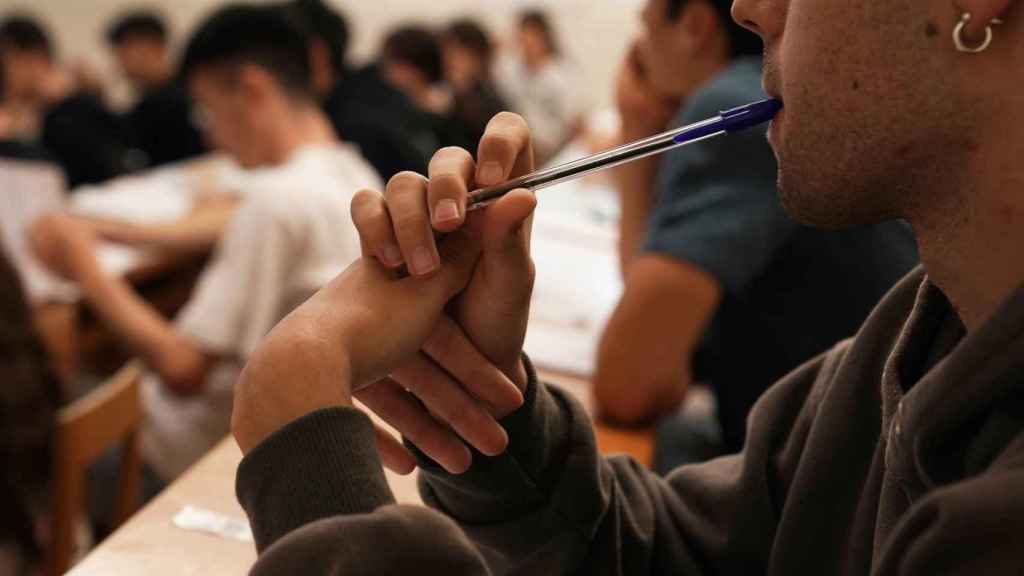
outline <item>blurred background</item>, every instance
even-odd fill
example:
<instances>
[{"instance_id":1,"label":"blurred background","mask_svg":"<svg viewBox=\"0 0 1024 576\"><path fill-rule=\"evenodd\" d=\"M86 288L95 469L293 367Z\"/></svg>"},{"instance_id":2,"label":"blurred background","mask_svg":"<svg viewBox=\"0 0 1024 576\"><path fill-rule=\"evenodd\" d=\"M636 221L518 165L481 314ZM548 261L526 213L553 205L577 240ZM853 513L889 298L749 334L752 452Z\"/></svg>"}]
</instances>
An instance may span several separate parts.
<instances>
[{"instance_id":1,"label":"blurred background","mask_svg":"<svg viewBox=\"0 0 1024 576\"><path fill-rule=\"evenodd\" d=\"M351 55L355 63L366 62L375 55L385 35L395 27L413 21L439 27L455 18L470 17L488 26L498 41L509 43L515 29L516 15L526 8L542 8L550 14L557 27L567 55L578 64L586 93L596 107L610 102L613 95L612 86L617 65L631 38L639 28L638 14L643 0L489 0L482 2L471 0L452 0L425 2L414 0L325 0L329 4L342 11L350 19L352 35ZM172 40L178 47L204 15L228 2L221 0L154 0L150 2L126 2L122 0L34 0L30 2L1 0L0 12L28 12L42 17L51 27L60 57L70 63L83 61L91 65L107 79L118 82L116 69L105 46L104 33L107 25L119 15L132 9L158 9L163 13L172 29ZM112 97L125 104L130 100L130 93L123 81Z\"/></svg>"}]
</instances>

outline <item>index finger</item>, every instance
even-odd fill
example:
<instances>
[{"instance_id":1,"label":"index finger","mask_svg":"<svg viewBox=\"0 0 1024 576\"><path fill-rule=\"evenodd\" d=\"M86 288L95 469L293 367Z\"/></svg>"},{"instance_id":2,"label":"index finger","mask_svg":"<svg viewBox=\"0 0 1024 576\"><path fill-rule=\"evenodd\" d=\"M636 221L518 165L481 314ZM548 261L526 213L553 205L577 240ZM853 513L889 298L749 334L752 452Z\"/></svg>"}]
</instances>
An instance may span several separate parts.
<instances>
[{"instance_id":1,"label":"index finger","mask_svg":"<svg viewBox=\"0 0 1024 576\"><path fill-rule=\"evenodd\" d=\"M500 184L512 178L524 175L534 171L534 162L530 131L524 119L519 115L503 111L490 120L478 147L476 182L477 186L484 187Z\"/></svg>"},{"instance_id":2,"label":"index finger","mask_svg":"<svg viewBox=\"0 0 1024 576\"><path fill-rule=\"evenodd\" d=\"M472 183L475 170L475 164L470 153L460 148L450 147L438 151L431 160L429 166L428 203L434 228L441 232L450 232L460 227L464 220L469 187Z\"/></svg>"}]
</instances>

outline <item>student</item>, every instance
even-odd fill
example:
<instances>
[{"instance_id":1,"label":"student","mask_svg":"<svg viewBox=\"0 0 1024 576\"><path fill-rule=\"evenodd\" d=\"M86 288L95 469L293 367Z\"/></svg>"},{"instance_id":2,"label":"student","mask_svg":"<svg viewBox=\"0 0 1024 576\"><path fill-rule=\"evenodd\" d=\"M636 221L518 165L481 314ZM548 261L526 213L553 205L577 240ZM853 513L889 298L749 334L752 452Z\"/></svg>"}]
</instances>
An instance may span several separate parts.
<instances>
[{"instance_id":1,"label":"student","mask_svg":"<svg viewBox=\"0 0 1024 576\"><path fill-rule=\"evenodd\" d=\"M912 233L900 222L830 233L801 226L786 216L776 193L776 162L762 130L754 130L624 166L616 172L622 207L620 246L625 292L607 327L599 351L593 391L601 414L623 424L643 424L667 415L658 434L658 469L667 472L690 458L700 459L742 449L747 415L756 400L775 381L840 340L853 335L882 296L917 263ZM729 14L733 0L649 0L643 12L644 33L623 66L618 88L624 140L631 141L712 117L717 113L761 98L761 43L757 36L733 23ZM709 383L716 399L721 438L700 438L698 422L688 423L677 410L691 382ZM835 306L835 295L842 294L843 306Z\"/></svg>"},{"instance_id":2,"label":"student","mask_svg":"<svg viewBox=\"0 0 1024 576\"><path fill-rule=\"evenodd\" d=\"M246 456L239 469L238 495L251 520L260 555L254 574L279 574L301 569L316 573L575 574L1016 574L1021 570L1020 535L1024 530L1024 421L1021 416L1024 303L1021 147L1024 131L1019 114L1024 78L1024 20L1018 2L962 0L956 10L940 0L910 6L894 0L861 3L809 0L738 0L732 14L766 41L765 89L787 103L768 131L779 162L779 193L788 212L805 224L835 229L905 217L917 233L923 264L885 297L856 336L793 372L765 394L752 411L745 452L657 477L627 458L599 458L588 417L573 399L538 382L519 356L531 287L528 228L535 199L525 191L514 193L464 222L444 207L465 197L470 178L487 185L529 170L529 136L520 119L497 117L483 141L477 169L467 153L448 150L433 158L430 182L404 176L390 182L386 198L370 193L357 197L355 219L369 250L397 241L406 255L434 253L434 230L449 233L427 274L402 279L371 258L360 261L278 327L251 360L238 384L233 431ZM483 355L523 386L525 404L500 420L508 443L503 456L454 462L457 476L421 458L423 497L435 510L395 505L380 468L370 419L351 407L350 396L393 386L377 380L409 362L420 362L409 383L430 373L420 350L458 375L474 356L431 348L439 320L455 322ZM428 415L452 415L452 397L424 399L428 410L379 411L420 446L448 432ZM467 378L461 394L472 394L481 379ZM495 424L484 420L468 438Z\"/></svg>"},{"instance_id":3,"label":"student","mask_svg":"<svg viewBox=\"0 0 1024 576\"><path fill-rule=\"evenodd\" d=\"M581 121L580 93L575 72L563 56L553 26L545 13L533 9L520 14L517 32L519 53L517 58L506 58L498 69L499 87L511 104L530 124L533 130L535 150L542 164L556 154L576 135Z\"/></svg>"},{"instance_id":4,"label":"student","mask_svg":"<svg viewBox=\"0 0 1024 576\"><path fill-rule=\"evenodd\" d=\"M154 167L187 159L201 154L206 150L202 138L192 120L192 110L185 91L173 78L174 71L171 60L167 27L160 15L150 12L142 11L125 14L112 23L107 32L107 40L122 72L138 95L137 101L125 119L130 144L146 156L141 160L148 167Z\"/></svg>"},{"instance_id":5,"label":"student","mask_svg":"<svg viewBox=\"0 0 1024 576\"><path fill-rule=\"evenodd\" d=\"M405 26L392 31L383 42L379 64L384 78L393 86L404 93L417 107L431 127L435 137L434 150L446 146L475 147L476 142L471 142L466 129L455 115L453 92L444 84L444 63L440 38L429 29L418 26Z\"/></svg>"},{"instance_id":6,"label":"student","mask_svg":"<svg viewBox=\"0 0 1024 576\"><path fill-rule=\"evenodd\" d=\"M58 66L53 45L43 25L29 16L13 15L6 18L0 26L0 51L8 73L9 95L25 124L19 132L21 139L38 140L63 169L70 189L83 184L101 182L130 171L133 167L130 151L125 145L125 132L117 117L108 111L97 94L79 84L70 72Z\"/></svg>"},{"instance_id":7,"label":"student","mask_svg":"<svg viewBox=\"0 0 1024 576\"><path fill-rule=\"evenodd\" d=\"M440 88L444 75L440 41L431 30L418 26L405 26L397 29L388 34L382 45L380 63L383 76L393 86L401 91L417 106L422 110L440 116L447 112L448 102Z\"/></svg>"},{"instance_id":8,"label":"student","mask_svg":"<svg viewBox=\"0 0 1024 576\"><path fill-rule=\"evenodd\" d=\"M441 39L445 79L451 89L453 98L450 116L463 143L458 144L467 149L476 149L490 119L509 107L500 96L494 83L493 66L494 48L489 34L480 23L470 19L462 19L452 22L445 30Z\"/></svg>"},{"instance_id":9,"label":"student","mask_svg":"<svg viewBox=\"0 0 1024 576\"><path fill-rule=\"evenodd\" d=\"M199 28L188 44L181 67L191 91L206 118L210 139L252 173L239 205L188 303L172 324L135 293L123 279L104 273L96 258L96 231L80 220L58 215L44 220L33 229L37 253L56 270L76 281L89 305L102 320L146 361L152 373L144 383L143 456L158 481L171 481L228 432L233 386L243 361L274 324L360 254L348 207L354 191L380 182L369 166L349 147L338 143L312 92L304 39L277 8L236 5L220 9Z\"/></svg>"},{"instance_id":10,"label":"student","mask_svg":"<svg viewBox=\"0 0 1024 576\"><path fill-rule=\"evenodd\" d=\"M39 540L47 513L45 488L49 481L52 436L61 399L60 384L49 364L45 350L35 331L31 311L19 277L8 261L5 252L0 248L0 309L0 434L0 519L0 573L14 576L31 574L41 566L45 544Z\"/></svg>"},{"instance_id":11,"label":"student","mask_svg":"<svg viewBox=\"0 0 1024 576\"><path fill-rule=\"evenodd\" d=\"M430 124L407 97L384 80L377 66L371 64L361 68L352 67L346 62L349 34L348 24L340 14L321 0L294 0L286 6L306 35L315 90L341 139L353 143L385 179L405 170L424 172L430 157L437 148L437 140Z\"/></svg>"}]
</instances>

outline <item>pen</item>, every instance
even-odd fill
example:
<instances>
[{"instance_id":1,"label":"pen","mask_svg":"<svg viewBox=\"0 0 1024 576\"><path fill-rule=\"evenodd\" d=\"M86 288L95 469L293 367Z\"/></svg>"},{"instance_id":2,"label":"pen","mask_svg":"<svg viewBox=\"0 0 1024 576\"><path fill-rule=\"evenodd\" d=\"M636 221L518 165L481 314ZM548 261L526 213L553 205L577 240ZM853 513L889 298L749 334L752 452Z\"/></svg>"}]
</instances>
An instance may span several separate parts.
<instances>
[{"instance_id":1,"label":"pen","mask_svg":"<svg viewBox=\"0 0 1024 576\"><path fill-rule=\"evenodd\" d=\"M718 116L666 132L581 159L519 177L499 185L476 190L470 193L467 202L467 211L482 208L513 190L523 188L533 191L548 187L598 171L718 136L746 129L770 121L783 107L782 101L774 99L768 99L721 112Z\"/></svg>"}]
</instances>

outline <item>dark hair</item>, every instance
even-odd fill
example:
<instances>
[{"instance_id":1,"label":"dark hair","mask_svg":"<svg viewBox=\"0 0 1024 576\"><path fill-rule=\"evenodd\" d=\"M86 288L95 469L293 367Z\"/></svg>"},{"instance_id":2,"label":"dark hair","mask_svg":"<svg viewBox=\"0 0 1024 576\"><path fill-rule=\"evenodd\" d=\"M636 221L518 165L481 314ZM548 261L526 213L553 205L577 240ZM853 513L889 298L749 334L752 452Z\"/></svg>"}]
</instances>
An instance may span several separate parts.
<instances>
[{"instance_id":1,"label":"dark hair","mask_svg":"<svg viewBox=\"0 0 1024 576\"><path fill-rule=\"evenodd\" d=\"M733 19L731 15L732 0L707 0L717 12L721 22L728 34L730 46L730 59L763 54L763 43L757 35L737 24ZM668 0L668 15L670 19L674 20L680 16L683 7L688 0Z\"/></svg>"},{"instance_id":2,"label":"dark hair","mask_svg":"<svg viewBox=\"0 0 1024 576\"><path fill-rule=\"evenodd\" d=\"M435 34L425 28L414 26L408 26L396 30L389 34L384 43L382 51L384 59L405 63L410 65L424 74L430 83L440 82L443 78L443 69L442 56L439 42Z\"/></svg>"},{"instance_id":3,"label":"dark hair","mask_svg":"<svg viewBox=\"0 0 1024 576\"><path fill-rule=\"evenodd\" d=\"M185 50L181 65L181 76L186 79L205 67L227 65L254 64L266 70L291 94L306 99L312 99L311 73L304 35L291 21L282 7L235 4L218 10L202 24L189 41Z\"/></svg>"},{"instance_id":4,"label":"dark hair","mask_svg":"<svg viewBox=\"0 0 1024 576\"><path fill-rule=\"evenodd\" d=\"M331 59L331 63L335 70L340 72L344 70L346 62L350 39L350 29L347 21L343 15L326 4L321 0L295 0L285 6L289 16L306 37L307 43L313 39L319 39L326 45Z\"/></svg>"},{"instance_id":5,"label":"dark hair","mask_svg":"<svg viewBox=\"0 0 1024 576\"><path fill-rule=\"evenodd\" d=\"M168 39L168 29L162 17L157 13L150 11L139 11L123 15L113 22L108 29L106 36L109 44L117 46L132 37L143 37L156 40L164 44Z\"/></svg>"},{"instance_id":6,"label":"dark hair","mask_svg":"<svg viewBox=\"0 0 1024 576\"><path fill-rule=\"evenodd\" d=\"M482 25L474 20L466 18L454 21L447 28L444 33L445 38L475 53L484 64L485 68L489 68L489 65L493 58L494 48L489 35Z\"/></svg>"},{"instance_id":7,"label":"dark hair","mask_svg":"<svg viewBox=\"0 0 1024 576\"><path fill-rule=\"evenodd\" d=\"M14 15L6 18L0 25L0 45L23 51L36 51L43 52L49 57L53 56L53 45L45 28L38 20L26 15Z\"/></svg>"},{"instance_id":8,"label":"dark hair","mask_svg":"<svg viewBox=\"0 0 1024 576\"><path fill-rule=\"evenodd\" d=\"M0 438L0 520L0 544L14 543L22 554L34 561L40 560L42 551L34 536L32 502L50 478L50 457L57 410L60 404L60 384L50 365L49 359L33 325L31 311L19 277L4 252L0 249L0 293L5 294L0 303L0 356Z\"/></svg>"},{"instance_id":9,"label":"dark hair","mask_svg":"<svg viewBox=\"0 0 1024 576\"><path fill-rule=\"evenodd\" d=\"M554 28L547 14L538 9L526 10L520 14L519 21L520 27L532 27L538 30L542 34L549 53L556 56L560 54L561 50Z\"/></svg>"}]
</instances>

